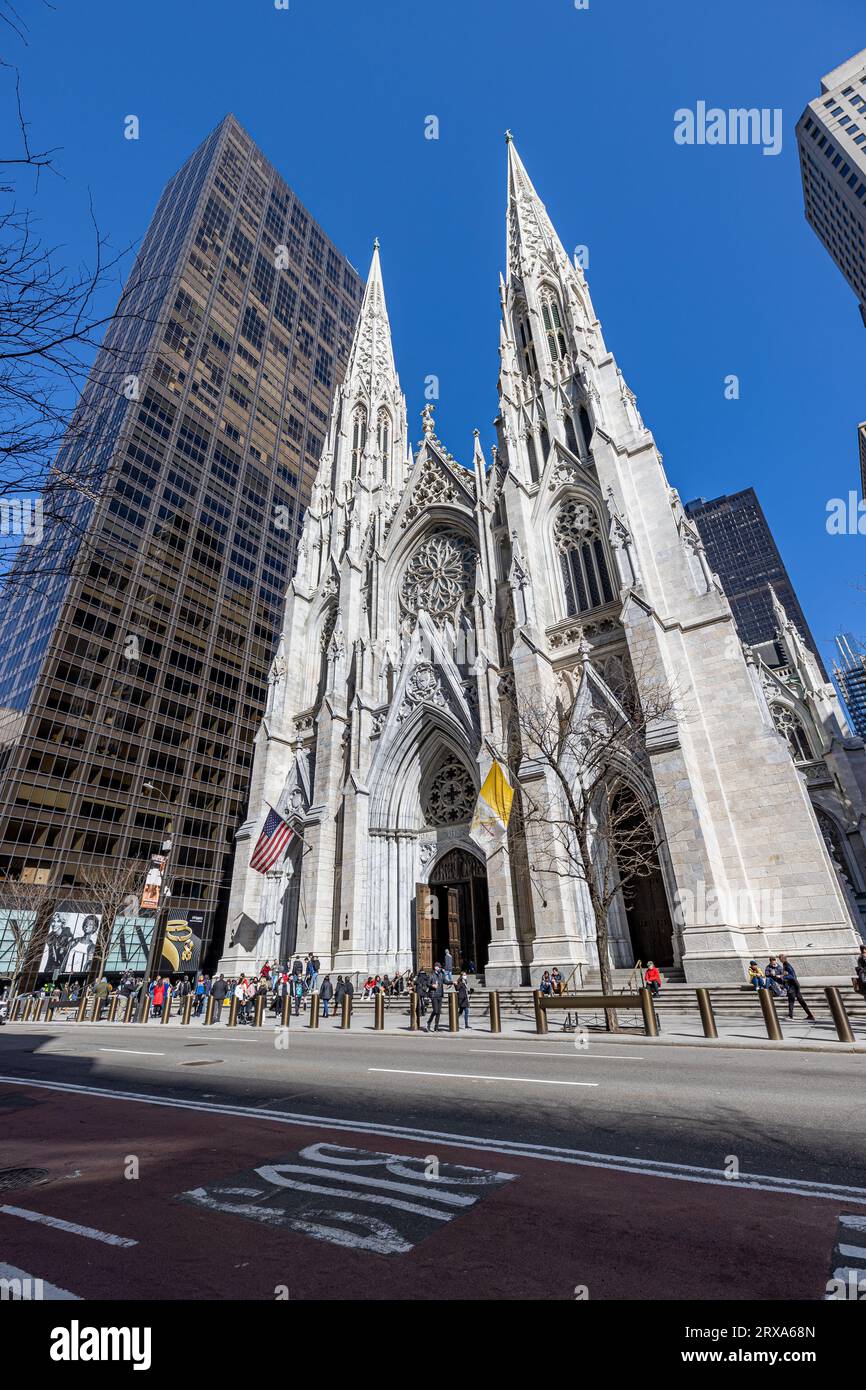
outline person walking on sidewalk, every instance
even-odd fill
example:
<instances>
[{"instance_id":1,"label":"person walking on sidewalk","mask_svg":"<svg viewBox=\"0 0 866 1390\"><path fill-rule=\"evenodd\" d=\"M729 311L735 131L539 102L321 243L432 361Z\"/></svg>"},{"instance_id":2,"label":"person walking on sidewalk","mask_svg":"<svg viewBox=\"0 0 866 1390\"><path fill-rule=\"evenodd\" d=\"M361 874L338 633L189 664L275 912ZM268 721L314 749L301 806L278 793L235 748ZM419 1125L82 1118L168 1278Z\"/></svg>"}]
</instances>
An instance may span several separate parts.
<instances>
[{"instance_id":1,"label":"person walking on sidewalk","mask_svg":"<svg viewBox=\"0 0 866 1390\"><path fill-rule=\"evenodd\" d=\"M459 1016L463 1015L464 1027L467 1031L470 1027L469 1020L469 1010L470 1004L466 973L461 973L458 979L456 986L458 1013L458 1027L459 1025Z\"/></svg>"},{"instance_id":2,"label":"person walking on sidewalk","mask_svg":"<svg viewBox=\"0 0 866 1390\"><path fill-rule=\"evenodd\" d=\"M349 1001L349 1012L351 1016L353 1008L354 987L350 978L347 976L344 982L344 997L348 997Z\"/></svg>"},{"instance_id":3,"label":"person walking on sidewalk","mask_svg":"<svg viewBox=\"0 0 866 1390\"><path fill-rule=\"evenodd\" d=\"M797 975L793 965L784 954L780 954L779 959L783 969L782 981L786 991L788 1004L789 1018L793 1019L795 1000L799 1003L806 1013L808 1020L815 1021L815 1017L810 1010L802 995Z\"/></svg>"},{"instance_id":4,"label":"person walking on sidewalk","mask_svg":"<svg viewBox=\"0 0 866 1390\"><path fill-rule=\"evenodd\" d=\"M334 989L329 975L325 975L320 990L320 998L322 1005L323 1015L324 1019L329 1017L329 1006L334 993Z\"/></svg>"},{"instance_id":5,"label":"person walking on sidewalk","mask_svg":"<svg viewBox=\"0 0 866 1390\"><path fill-rule=\"evenodd\" d=\"M444 984L441 974L435 972L429 983L429 997L431 1008L431 1014L426 1026L426 1031L431 1031L431 1025L435 1025L432 1031L439 1031L441 1014L444 992Z\"/></svg>"},{"instance_id":6,"label":"person walking on sidewalk","mask_svg":"<svg viewBox=\"0 0 866 1390\"><path fill-rule=\"evenodd\" d=\"M215 1024L219 1022L224 1002L227 996L229 987L222 973L213 984L211 992L214 1002L214 1006L212 1022Z\"/></svg>"},{"instance_id":7,"label":"person walking on sidewalk","mask_svg":"<svg viewBox=\"0 0 866 1390\"><path fill-rule=\"evenodd\" d=\"M860 952L855 963L856 986L861 994L866 998L866 943L862 943L860 947Z\"/></svg>"}]
</instances>

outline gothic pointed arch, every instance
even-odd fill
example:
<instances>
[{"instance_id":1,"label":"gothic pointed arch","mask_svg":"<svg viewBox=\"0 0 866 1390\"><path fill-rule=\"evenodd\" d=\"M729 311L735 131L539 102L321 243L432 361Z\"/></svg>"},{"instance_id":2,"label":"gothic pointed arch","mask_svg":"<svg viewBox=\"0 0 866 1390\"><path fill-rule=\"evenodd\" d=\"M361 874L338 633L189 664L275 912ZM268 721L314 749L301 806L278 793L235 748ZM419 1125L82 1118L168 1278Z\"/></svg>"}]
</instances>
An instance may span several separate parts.
<instances>
[{"instance_id":1,"label":"gothic pointed arch","mask_svg":"<svg viewBox=\"0 0 866 1390\"><path fill-rule=\"evenodd\" d=\"M560 502L555 512L553 522L553 541L558 558L566 616L577 616L613 602L614 596L610 564L598 507L586 498L572 494Z\"/></svg>"}]
</instances>

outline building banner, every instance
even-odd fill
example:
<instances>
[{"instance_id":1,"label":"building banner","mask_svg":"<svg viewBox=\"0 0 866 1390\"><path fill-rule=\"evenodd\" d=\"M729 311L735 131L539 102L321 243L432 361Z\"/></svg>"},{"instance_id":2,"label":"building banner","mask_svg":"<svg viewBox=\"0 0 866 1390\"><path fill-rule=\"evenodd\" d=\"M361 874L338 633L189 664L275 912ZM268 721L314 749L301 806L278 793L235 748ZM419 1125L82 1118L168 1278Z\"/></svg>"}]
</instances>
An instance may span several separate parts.
<instances>
[{"instance_id":1,"label":"building banner","mask_svg":"<svg viewBox=\"0 0 866 1390\"><path fill-rule=\"evenodd\" d=\"M204 915L199 912L192 912L184 915L169 916L166 925L161 950L160 971L172 973L194 973L198 970L204 926Z\"/></svg>"}]
</instances>

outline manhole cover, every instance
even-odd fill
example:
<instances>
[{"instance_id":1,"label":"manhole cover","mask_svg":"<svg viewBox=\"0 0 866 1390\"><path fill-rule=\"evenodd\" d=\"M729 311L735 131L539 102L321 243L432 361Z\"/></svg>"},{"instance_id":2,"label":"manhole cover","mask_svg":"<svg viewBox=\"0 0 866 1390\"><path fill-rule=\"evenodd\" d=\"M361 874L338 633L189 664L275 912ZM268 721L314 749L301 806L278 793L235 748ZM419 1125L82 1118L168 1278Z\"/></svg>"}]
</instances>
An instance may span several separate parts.
<instances>
[{"instance_id":1,"label":"manhole cover","mask_svg":"<svg viewBox=\"0 0 866 1390\"><path fill-rule=\"evenodd\" d=\"M8 1190L22 1188L45 1181L49 1176L48 1170L32 1167L19 1167L0 1170L0 1190Z\"/></svg>"}]
</instances>

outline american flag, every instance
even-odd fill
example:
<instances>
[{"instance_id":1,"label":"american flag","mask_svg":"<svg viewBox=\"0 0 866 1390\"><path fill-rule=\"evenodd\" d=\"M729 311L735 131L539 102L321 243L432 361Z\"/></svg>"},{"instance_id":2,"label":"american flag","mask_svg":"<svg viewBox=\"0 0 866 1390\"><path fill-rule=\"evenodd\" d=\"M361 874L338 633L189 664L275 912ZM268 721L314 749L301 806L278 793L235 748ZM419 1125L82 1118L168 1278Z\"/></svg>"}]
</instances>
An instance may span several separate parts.
<instances>
[{"instance_id":1,"label":"american flag","mask_svg":"<svg viewBox=\"0 0 866 1390\"><path fill-rule=\"evenodd\" d=\"M285 849L293 833L290 827L275 810L271 809L265 821L250 862L250 867L264 874L277 862Z\"/></svg>"}]
</instances>

